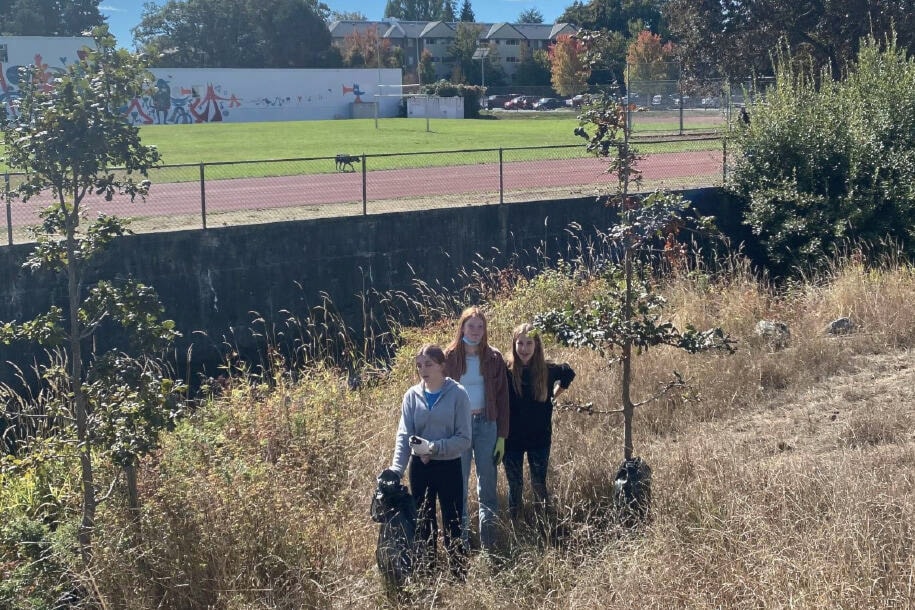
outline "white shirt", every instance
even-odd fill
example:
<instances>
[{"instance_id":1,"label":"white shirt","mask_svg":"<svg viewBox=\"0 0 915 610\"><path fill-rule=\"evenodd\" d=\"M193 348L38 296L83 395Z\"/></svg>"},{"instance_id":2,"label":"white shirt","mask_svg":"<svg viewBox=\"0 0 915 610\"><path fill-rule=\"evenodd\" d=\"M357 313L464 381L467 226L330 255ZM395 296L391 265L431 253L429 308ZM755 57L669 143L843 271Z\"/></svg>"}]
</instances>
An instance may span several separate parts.
<instances>
[{"instance_id":1,"label":"white shirt","mask_svg":"<svg viewBox=\"0 0 915 610\"><path fill-rule=\"evenodd\" d=\"M480 368L480 359L478 355L468 355L466 358L466 372L461 376L460 383L466 391L470 399L471 410L474 411L482 410L485 406L485 389L484 380Z\"/></svg>"}]
</instances>

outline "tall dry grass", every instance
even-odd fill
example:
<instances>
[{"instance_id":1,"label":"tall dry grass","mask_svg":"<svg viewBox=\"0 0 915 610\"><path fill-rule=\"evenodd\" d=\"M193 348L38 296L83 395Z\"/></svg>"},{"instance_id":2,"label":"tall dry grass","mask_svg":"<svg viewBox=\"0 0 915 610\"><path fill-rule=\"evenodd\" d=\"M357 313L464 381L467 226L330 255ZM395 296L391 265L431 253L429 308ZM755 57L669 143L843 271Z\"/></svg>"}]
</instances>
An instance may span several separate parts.
<instances>
[{"instance_id":1,"label":"tall dry grass","mask_svg":"<svg viewBox=\"0 0 915 610\"><path fill-rule=\"evenodd\" d=\"M909 304L915 289L913 269L894 261L867 266L858 257L836 263L829 273L789 287L774 287L759 279L736 257L715 269L683 269L664 282L669 315L678 324L723 327L739 341L736 355L689 355L659 347L639 355L634 363L636 400L654 393L675 369L690 382L691 390L639 408L634 423L636 452L653 467L653 521L637 531L621 530L610 517L610 490L623 449L620 415L557 409L549 483L557 505L553 531L545 541L534 522L503 530L500 562L474 558L466 585L437 580L415 587L407 606L434 608L915 608L915 419L909 390L915 380L915 314ZM111 608L370 608L390 605L374 565L376 526L367 515L375 475L389 463L402 394L413 378L411 355L422 342L450 339L455 303L441 299L423 314L446 319L422 328L397 328L399 351L387 369L350 390L345 374L319 367L293 381L280 372L260 386L239 378L165 439L161 450L142 468L143 517L133 530L123 509L111 504L100 514L99 548L93 573L101 597ZM486 275L491 343L508 351L512 326L571 298L583 302L602 285L590 268L572 261L530 279L522 275ZM579 374L562 402L593 403L595 412L617 408L618 371L590 351L548 346L549 357L569 362ZM791 344L777 352L753 334L759 319L781 320L791 328ZM826 335L824 325L843 314L855 320L857 331L845 336Z\"/></svg>"}]
</instances>

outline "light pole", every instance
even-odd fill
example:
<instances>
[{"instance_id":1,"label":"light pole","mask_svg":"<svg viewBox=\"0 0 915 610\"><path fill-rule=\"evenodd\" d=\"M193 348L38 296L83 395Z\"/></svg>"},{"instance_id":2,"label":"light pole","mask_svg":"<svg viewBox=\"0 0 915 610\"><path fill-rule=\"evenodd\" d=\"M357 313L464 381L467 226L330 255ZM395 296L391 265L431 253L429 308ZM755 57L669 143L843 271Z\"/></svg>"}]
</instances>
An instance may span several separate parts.
<instances>
[{"instance_id":1,"label":"light pole","mask_svg":"<svg viewBox=\"0 0 915 610\"><path fill-rule=\"evenodd\" d=\"M479 46L475 51L471 59L481 59L481 87L485 89L485 62L488 57L490 50L487 46Z\"/></svg>"}]
</instances>

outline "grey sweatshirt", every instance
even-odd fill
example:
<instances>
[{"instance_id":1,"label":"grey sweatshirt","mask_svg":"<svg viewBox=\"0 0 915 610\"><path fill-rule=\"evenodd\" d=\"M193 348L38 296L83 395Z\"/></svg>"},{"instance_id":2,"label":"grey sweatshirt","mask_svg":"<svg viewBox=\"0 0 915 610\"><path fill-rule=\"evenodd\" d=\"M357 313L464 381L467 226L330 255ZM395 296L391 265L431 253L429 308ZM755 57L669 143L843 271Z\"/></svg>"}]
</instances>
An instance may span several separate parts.
<instances>
[{"instance_id":1,"label":"grey sweatshirt","mask_svg":"<svg viewBox=\"0 0 915 610\"><path fill-rule=\"evenodd\" d=\"M408 389L403 398L401 418L398 427L391 469L404 474L411 452L409 444L409 436L416 435L434 443L436 447L436 454L430 458L436 460L448 460L457 458L471 446L471 419L469 399L464 387L447 377L442 387L442 393L431 410L427 404L423 391L422 382Z\"/></svg>"}]
</instances>

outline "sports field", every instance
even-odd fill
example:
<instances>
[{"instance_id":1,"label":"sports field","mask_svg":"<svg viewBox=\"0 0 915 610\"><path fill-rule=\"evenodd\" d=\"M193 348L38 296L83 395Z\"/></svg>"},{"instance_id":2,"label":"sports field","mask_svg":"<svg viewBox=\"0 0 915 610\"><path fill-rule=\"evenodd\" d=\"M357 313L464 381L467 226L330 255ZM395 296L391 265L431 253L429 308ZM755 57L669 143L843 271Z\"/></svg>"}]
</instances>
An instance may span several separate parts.
<instances>
[{"instance_id":1,"label":"sports field","mask_svg":"<svg viewBox=\"0 0 915 610\"><path fill-rule=\"evenodd\" d=\"M142 141L159 147L167 166L150 173L153 186L147 199L131 203L122 197L108 203L94 196L83 205L93 214L99 212L131 218L134 230L145 232L396 211L574 197L606 192L612 187L612 177L605 174L606 163L588 156L581 139L571 133L578 124L573 112L552 115L513 113L506 118L473 120L430 120L428 128L425 119L395 119L365 120L238 124L211 124L141 127ZM720 139L663 137L638 142L637 150L646 157L640 164L645 176L644 188L680 189L711 185L720 181L723 159ZM14 201L9 213L14 244L25 240L25 227L38 222L38 211L47 204L48 194L26 203ZM350 171L341 172L332 159L338 153L367 156ZM675 134L678 117L667 117Z\"/></svg>"},{"instance_id":2,"label":"sports field","mask_svg":"<svg viewBox=\"0 0 915 610\"><path fill-rule=\"evenodd\" d=\"M144 143L158 146L165 164L278 159L312 157L331 157L339 153L358 154L392 154L452 150L552 146L582 143L572 132L579 124L573 111L538 112L498 112L478 120L436 119L427 120L402 118L380 119L377 123L372 119L233 124L229 123L211 123L188 125L143 126L140 133ZM634 135L678 134L680 122L676 112L634 113ZM707 131L722 126L721 114L696 111L684 120L684 132Z\"/></svg>"}]
</instances>

